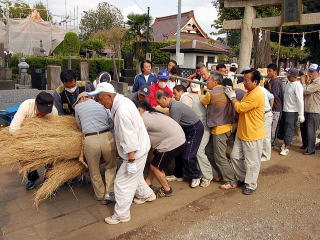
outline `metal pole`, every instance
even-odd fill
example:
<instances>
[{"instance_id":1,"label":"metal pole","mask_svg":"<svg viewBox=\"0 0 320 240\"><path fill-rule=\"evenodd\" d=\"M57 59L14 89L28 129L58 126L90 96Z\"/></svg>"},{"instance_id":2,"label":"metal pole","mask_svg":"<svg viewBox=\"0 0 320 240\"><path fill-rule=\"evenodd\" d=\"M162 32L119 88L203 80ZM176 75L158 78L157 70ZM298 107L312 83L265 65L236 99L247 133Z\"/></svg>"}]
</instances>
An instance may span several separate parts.
<instances>
[{"instance_id":1,"label":"metal pole","mask_svg":"<svg viewBox=\"0 0 320 240\"><path fill-rule=\"evenodd\" d=\"M281 45L282 35L282 31L283 27L281 25L280 30L278 42L278 46L277 59L276 65L279 67L280 53Z\"/></svg>"},{"instance_id":2,"label":"metal pole","mask_svg":"<svg viewBox=\"0 0 320 240\"><path fill-rule=\"evenodd\" d=\"M176 43L176 60L178 60L180 53L180 39L181 23L181 0L178 0L178 11L177 22L177 26Z\"/></svg>"},{"instance_id":3,"label":"metal pole","mask_svg":"<svg viewBox=\"0 0 320 240\"><path fill-rule=\"evenodd\" d=\"M147 51L145 52L149 52L149 32L150 20L149 22L150 16L150 7L148 7L148 14L147 12L148 16L147 23L148 23L147 30L147 44L146 49Z\"/></svg>"}]
</instances>

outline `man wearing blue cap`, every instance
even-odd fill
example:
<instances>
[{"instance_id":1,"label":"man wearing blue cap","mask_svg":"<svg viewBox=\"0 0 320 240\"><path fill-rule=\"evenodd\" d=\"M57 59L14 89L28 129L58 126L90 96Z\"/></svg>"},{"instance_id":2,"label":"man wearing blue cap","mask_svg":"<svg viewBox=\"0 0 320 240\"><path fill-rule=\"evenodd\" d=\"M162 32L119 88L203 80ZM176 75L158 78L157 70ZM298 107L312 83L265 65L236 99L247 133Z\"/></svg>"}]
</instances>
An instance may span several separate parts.
<instances>
[{"instance_id":1,"label":"man wearing blue cap","mask_svg":"<svg viewBox=\"0 0 320 240\"><path fill-rule=\"evenodd\" d=\"M167 83L170 77L170 75L168 71L166 70L160 70L157 77L157 83L152 84L150 87L150 94L148 98L149 98L150 104L153 107L159 106L155 98L155 95L157 91L162 90L166 92L170 95L170 98L172 98L172 91L168 88Z\"/></svg>"},{"instance_id":2,"label":"man wearing blue cap","mask_svg":"<svg viewBox=\"0 0 320 240\"><path fill-rule=\"evenodd\" d=\"M300 127L303 144L302 149L307 149L307 151L303 154L307 155L311 155L315 154L316 132L320 125L320 75L319 70L320 72L320 67L316 64L312 64L308 69L308 75L311 81L310 83L306 83L304 78L300 81L303 85L304 94L305 114L305 121Z\"/></svg>"}]
</instances>

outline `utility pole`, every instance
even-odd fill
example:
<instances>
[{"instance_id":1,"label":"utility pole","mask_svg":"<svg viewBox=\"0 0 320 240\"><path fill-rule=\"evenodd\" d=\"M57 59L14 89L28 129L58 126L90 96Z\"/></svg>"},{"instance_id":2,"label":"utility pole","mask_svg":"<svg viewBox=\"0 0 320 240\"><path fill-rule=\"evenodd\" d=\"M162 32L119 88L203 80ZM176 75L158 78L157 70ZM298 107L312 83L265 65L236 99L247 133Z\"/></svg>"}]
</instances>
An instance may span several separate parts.
<instances>
[{"instance_id":1,"label":"utility pole","mask_svg":"<svg viewBox=\"0 0 320 240\"><path fill-rule=\"evenodd\" d=\"M147 45L146 49L147 51L146 52L150 51L149 50L149 34L150 20L150 7L148 7L148 15L147 24L148 22L147 31Z\"/></svg>"},{"instance_id":2,"label":"utility pole","mask_svg":"<svg viewBox=\"0 0 320 240\"><path fill-rule=\"evenodd\" d=\"M177 26L176 43L176 59L179 65L180 48L180 38L181 22L181 0L178 0L178 11L177 22Z\"/></svg>"}]
</instances>

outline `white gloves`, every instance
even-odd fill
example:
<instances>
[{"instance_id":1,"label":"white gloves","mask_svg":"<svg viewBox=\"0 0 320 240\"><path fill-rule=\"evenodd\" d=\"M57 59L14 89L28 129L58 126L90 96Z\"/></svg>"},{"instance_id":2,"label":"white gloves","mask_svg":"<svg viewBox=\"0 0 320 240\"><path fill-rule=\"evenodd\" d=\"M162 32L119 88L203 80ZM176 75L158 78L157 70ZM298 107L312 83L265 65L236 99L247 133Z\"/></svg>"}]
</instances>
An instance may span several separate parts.
<instances>
[{"instance_id":1,"label":"white gloves","mask_svg":"<svg viewBox=\"0 0 320 240\"><path fill-rule=\"evenodd\" d=\"M236 98L236 94L234 90L233 90L231 86L227 86L224 91L226 95L227 95L230 100L232 100L232 98Z\"/></svg>"},{"instance_id":2,"label":"white gloves","mask_svg":"<svg viewBox=\"0 0 320 240\"><path fill-rule=\"evenodd\" d=\"M127 166L127 173L129 174L133 174L137 172L137 167L135 162L129 163L128 161Z\"/></svg>"},{"instance_id":3,"label":"white gloves","mask_svg":"<svg viewBox=\"0 0 320 240\"><path fill-rule=\"evenodd\" d=\"M306 120L305 119L304 115L299 115L298 117L298 121L301 123L302 123Z\"/></svg>"}]
</instances>

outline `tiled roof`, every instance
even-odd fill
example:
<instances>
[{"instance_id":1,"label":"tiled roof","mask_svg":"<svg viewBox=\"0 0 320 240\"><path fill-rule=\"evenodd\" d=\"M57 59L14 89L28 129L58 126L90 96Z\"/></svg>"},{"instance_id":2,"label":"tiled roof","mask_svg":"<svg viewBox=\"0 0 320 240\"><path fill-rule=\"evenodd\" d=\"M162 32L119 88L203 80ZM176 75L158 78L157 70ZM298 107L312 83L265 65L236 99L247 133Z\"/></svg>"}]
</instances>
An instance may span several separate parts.
<instances>
[{"instance_id":1,"label":"tiled roof","mask_svg":"<svg viewBox=\"0 0 320 240\"><path fill-rule=\"evenodd\" d=\"M192 41L182 42L180 48L182 53L188 53L193 52L202 53L223 54L227 54L228 52L228 50L223 48L220 46L213 46L205 42L197 41L198 40L194 40ZM167 47L162 48L160 49L164 51L175 52L176 48L175 44Z\"/></svg>"},{"instance_id":2,"label":"tiled roof","mask_svg":"<svg viewBox=\"0 0 320 240\"><path fill-rule=\"evenodd\" d=\"M163 41L175 39L177 26L177 15L169 15L171 16L159 17L161 18L156 18L155 21L151 27L153 31L152 36L153 34L154 41ZM185 26L189 21L192 18L194 18L194 13L193 11L189 11L181 14L181 27ZM195 34L189 34L191 38L191 39L201 37L205 39L206 36L202 37L201 35ZM203 32L201 28L200 30Z\"/></svg>"}]
</instances>

